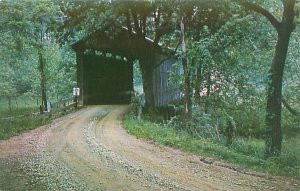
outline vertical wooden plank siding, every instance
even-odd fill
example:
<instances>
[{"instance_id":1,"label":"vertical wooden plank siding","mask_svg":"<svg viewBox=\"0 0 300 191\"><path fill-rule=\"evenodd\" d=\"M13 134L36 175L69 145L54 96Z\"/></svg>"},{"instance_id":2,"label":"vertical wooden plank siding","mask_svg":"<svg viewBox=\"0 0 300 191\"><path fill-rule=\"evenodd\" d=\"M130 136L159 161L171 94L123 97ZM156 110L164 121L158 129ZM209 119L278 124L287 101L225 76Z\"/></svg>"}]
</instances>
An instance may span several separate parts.
<instances>
[{"instance_id":1,"label":"vertical wooden plank siding","mask_svg":"<svg viewBox=\"0 0 300 191\"><path fill-rule=\"evenodd\" d=\"M77 66L76 64L77 70L77 87L81 88L80 89L80 94L78 98L79 100L79 104L84 104L84 93L83 86L84 82L83 82L84 80L83 75L84 77L83 72L83 52L76 51L76 60Z\"/></svg>"},{"instance_id":2,"label":"vertical wooden plank siding","mask_svg":"<svg viewBox=\"0 0 300 191\"><path fill-rule=\"evenodd\" d=\"M153 73L153 83L154 85L153 90L155 97L155 106L158 107L165 106L179 99L180 97L179 85L178 83L174 83L170 84L169 81L169 77L170 73L175 73L180 74L180 70L175 67L174 66L174 62L175 64L176 60L172 58L171 58L163 60L154 70Z\"/></svg>"}]
</instances>

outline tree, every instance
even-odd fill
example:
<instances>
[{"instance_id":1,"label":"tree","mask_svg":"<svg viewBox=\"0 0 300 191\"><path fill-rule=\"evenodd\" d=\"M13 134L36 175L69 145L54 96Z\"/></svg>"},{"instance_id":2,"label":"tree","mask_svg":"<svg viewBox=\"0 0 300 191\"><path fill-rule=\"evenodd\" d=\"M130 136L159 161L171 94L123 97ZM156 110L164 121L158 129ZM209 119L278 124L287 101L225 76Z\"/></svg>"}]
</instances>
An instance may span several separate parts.
<instances>
[{"instance_id":1,"label":"tree","mask_svg":"<svg viewBox=\"0 0 300 191\"><path fill-rule=\"evenodd\" d=\"M296 0L282 0L283 6L283 11L281 21L278 20L272 13L258 5L252 2L245 0L232 0L247 8L261 14L268 19L277 32L277 41L274 55L270 71L269 72L267 92L267 102L265 123L266 123L265 153L265 157L268 158L274 156L280 155L281 151L282 136L281 123L281 111L282 91L282 87L284 70L288 49L290 37L292 32L296 26L294 20L296 11L295 10L295 6Z\"/></svg>"},{"instance_id":2,"label":"tree","mask_svg":"<svg viewBox=\"0 0 300 191\"><path fill-rule=\"evenodd\" d=\"M182 46L182 51L181 60L184 72L184 82L185 104L185 112L188 119L191 119L192 115L192 103L191 96L192 98L191 91L190 68L188 65L186 45L185 26L185 16L183 15L182 14L180 24L182 40L181 44Z\"/></svg>"},{"instance_id":3,"label":"tree","mask_svg":"<svg viewBox=\"0 0 300 191\"><path fill-rule=\"evenodd\" d=\"M17 92L16 88L13 83L13 71L9 66L4 63L0 61L0 90L1 88L0 96L6 97L8 101L9 110L11 113L12 109L11 102L11 98L17 94Z\"/></svg>"},{"instance_id":4,"label":"tree","mask_svg":"<svg viewBox=\"0 0 300 191\"><path fill-rule=\"evenodd\" d=\"M41 97L42 101L41 108L42 108L41 112L47 110L47 100L48 102L47 93L47 81L46 72L47 68L46 51L47 47L51 42L52 30L56 27L58 18L61 14L59 10L59 7L50 2L36 1L25 1L22 8L24 22L25 25L21 34L26 41L27 45L32 47L36 50L35 54L37 55L38 61L38 67L40 83Z\"/></svg>"},{"instance_id":5,"label":"tree","mask_svg":"<svg viewBox=\"0 0 300 191\"><path fill-rule=\"evenodd\" d=\"M0 18L0 26L5 26L0 28L0 54L1 58L0 63L1 68L0 73L0 77L1 81L0 86L1 91L0 96L5 96L8 100L9 110L12 111L11 99L25 92L29 91L30 87L28 78L24 77L21 78L17 75L22 74L26 71L21 65L20 62L24 57L24 54L22 53L24 46L23 38L18 34L22 25L22 13L18 9L15 3L11 8L8 3L4 2L0 2L0 11L1 9Z\"/></svg>"},{"instance_id":6,"label":"tree","mask_svg":"<svg viewBox=\"0 0 300 191\"><path fill-rule=\"evenodd\" d=\"M55 74L66 74L66 72L62 73L58 72L56 67L60 64L62 57L66 57L69 53L61 54L56 40L54 37L54 33L58 26L62 14L59 7L52 2L36 1L1 1L0 6L1 12L0 25L6 27L1 27L0 32L0 45L3 50L6 50L5 64L8 64L13 71L9 75L12 80L12 84L16 90L14 96L18 96L30 91L35 95L39 95L42 100L42 110L46 110L47 102L51 94L52 87L55 83L49 78ZM61 81L68 82L71 80L61 80ZM70 73L74 73L73 69Z\"/></svg>"},{"instance_id":7,"label":"tree","mask_svg":"<svg viewBox=\"0 0 300 191\"><path fill-rule=\"evenodd\" d=\"M214 34L227 23L231 23L230 17L234 14L230 6L222 4L218 1L212 1L204 3L204 1L200 2L187 1L185 2L179 1L177 8L177 18L180 28L180 38L178 45L181 45L181 49L178 49L178 54L181 60L182 67L184 72L184 88L185 112L189 119L191 119L192 113L193 96L195 96L195 104L200 104L200 93L203 82L205 81L207 86L206 106L204 107L208 108L209 104L208 100L212 87L213 80L211 79L216 77L216 72L214 66L215 61L211 56L220 52L233 43L231 42L224 42L229 38L224 39L224 33L221 38L215 37Z\"/></svg>"},{"instance_id":8,"label":"tree","mask_svg":"<svg viewBox=\"0 0 300 191\"><path fill-rule=\"evenodd\" d=\"M40 73L40 83L42 103L42 107L44 111L47 110L47 93L46 80L47 82L46 73L46 68L47 68L46 64L45 53L47 44L51 42L51 35L52 29L56 27L58 19L61 14L59 10L59 7L50 2L45 3L41 1L29 1L25 4L25 8L24 13L31 25L29 29L29 33L25 34L29 44L30 45L37 50L38 60L38 69Z\"/></svg>"}]
</instances>

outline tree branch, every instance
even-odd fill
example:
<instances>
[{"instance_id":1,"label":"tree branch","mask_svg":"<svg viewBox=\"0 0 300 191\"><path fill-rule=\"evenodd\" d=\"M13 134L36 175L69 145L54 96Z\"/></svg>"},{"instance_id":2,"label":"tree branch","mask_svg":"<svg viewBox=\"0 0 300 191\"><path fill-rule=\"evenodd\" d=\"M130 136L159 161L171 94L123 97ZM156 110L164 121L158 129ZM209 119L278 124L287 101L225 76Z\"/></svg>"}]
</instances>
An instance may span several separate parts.
<instances>
[{"instance_id":1,"label":"tree branch","mask_svg":"<svg viewBox=\"0 0 300 191\"><path fill-rule=\"evenodd\" d=\"M286 107L289 112L296 116L300 116L300 113L298 112L289 105L286 100L282 97L282 102L285 107Z\"/></svg>"},{"instance_id":2,"label":"tree branch","mask_svg":"<svg viewBox=\"0 0 300 191\"><path fill-rule=\"evenodd\" d=\"M138 21L138 18L136 10L132 9L131 8L132 19L133 18L135 32L139 35L138 36L142 37L140 36L142 36L142 32Z\"/></svg>"},{"instance_id":3,"label":"tree branch","mask_svg":"<svg viewBox=\"0 0 300 191\"><path fill-rule=\"evenodd\" d=\"M282 20L292 24L293 27L291 28L292 32L295 28L296 26L294 23L294 19L296 12L296 10L294 10L295 5L296 1L297 0L285 0L284 2L283 0L284 9L283 16Z\"/></svg>"},{"instance_id":4,"label":"tree branch","mask_svg":"<svg viewBox=\"0 0 300 191\"><path fill-rule=\"evenodd\" d=\"M173 31L174 31L174 27L171 24L165 23L163 24L160 26L159 25L157 29L156 27L155 35L155 39L154 42L157 43L158 43L160 39L162 36L167 34Z\"/></svg>"},{"instance_id":5,"label":"tree branch","mask_svg":"<svg viewBox=\"0 0 300 191\"><path fill-rule=\"evenodd\" d=\"M179 38L179 40L176 47L175 48L174 53L176 53L178 49L180 44L181 44L181 40Z\"/></svg>"},{"instance_id":6,"label":"tree branch","mask_svg":"<svg viewBox=\"0 0 300 191\"><path fill-rule=\"evenodd\" d=\"M144 39L146 36L147 31L146 22L146 17L148 17L144 14L141 15L141 19L142 33Z\"/></svg>"},{"instance_id":7,"label":"tree branch","mask_svg":"<svg viewBox=\"0 0 300 191\"><path fill-rule=\"evenodd\" d=\"M126 23L128 31L131 35L132 32L132 28L131 25L130 16L129 9L126 13Z\"/></svg>"},{"instance_id":8,"label":"tree branch","mask_svg":"<svg viewBox=\"0 0 300 191\"><path fill-rule=\"evenodd\" d=\"M270 12L263 8L259 6L254 3L250 2L246 0L232 0L232 1L237 3L245 7L246 8L254 11L261 14L262 15L267 18L274 28L276 28L277 32L279 30L281 22L276 19L273 14L270 13Z\"/></svg>"},{"instance_id":9,"label":"tree branch","mask_svg":"<svg viewBox=\"0 0 300 191\"><path fill-rule=\"evenodd\" d=\"M157 44L159 40L160 36L158 33L159 33L158 30L160 22L160 16L161 14L159 9L156 11L154 8L154 12L153 14L155 15L153 15L155 19L155 37L154 42Z\"/></svg>"}]
</instances>

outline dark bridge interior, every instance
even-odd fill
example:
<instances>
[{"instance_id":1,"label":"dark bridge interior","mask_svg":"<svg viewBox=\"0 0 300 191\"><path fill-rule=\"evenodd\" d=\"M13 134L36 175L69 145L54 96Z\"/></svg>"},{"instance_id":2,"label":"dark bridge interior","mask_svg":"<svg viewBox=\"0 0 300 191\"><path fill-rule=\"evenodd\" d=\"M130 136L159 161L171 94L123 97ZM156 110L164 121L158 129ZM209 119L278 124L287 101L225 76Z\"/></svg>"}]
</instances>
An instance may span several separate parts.
<instances>
[{"instance_id":1,"label":"dark bridge interior","mask_svg":"<svg viewBox=\"0 0 300 191\"><path fill-rule=\"evenodd\" d=\"M122 59L110 58L104 56L90 55L83 55L83 80L84 104L90 105L103 104L126 104L130 103L131 99L131 93L133 89L133 74L132 63L129 62Z\"/></svg>"}]
</instances>

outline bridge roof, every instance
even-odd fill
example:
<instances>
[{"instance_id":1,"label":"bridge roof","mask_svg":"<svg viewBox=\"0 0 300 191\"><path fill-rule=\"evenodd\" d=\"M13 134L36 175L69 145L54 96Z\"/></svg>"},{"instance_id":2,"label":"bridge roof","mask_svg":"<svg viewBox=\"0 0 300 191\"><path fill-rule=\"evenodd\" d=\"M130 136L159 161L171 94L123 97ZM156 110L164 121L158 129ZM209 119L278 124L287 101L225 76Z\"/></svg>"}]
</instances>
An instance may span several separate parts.
<instances>
[{"instance_id":1,"label":"bridge roof","mask_svg":"<svg viewBox=\"0 0 300 191\"><path fill-rule=\"evenodd\" d=\"M159 54L166 54L166 52L163 52L162 46L155 44L154 41L148 38L139 38L135 32L130 32L126 27L122 27L117 30L115 34L107 34L107 32L100 30L90 34L84 38L76 42L71 45L72 49L76 52L82 52L88 49L94 50L98 50L104 52L134 58L138 57L138 54L146 51L152 49Z\"/></svg>"}]
</instances>

